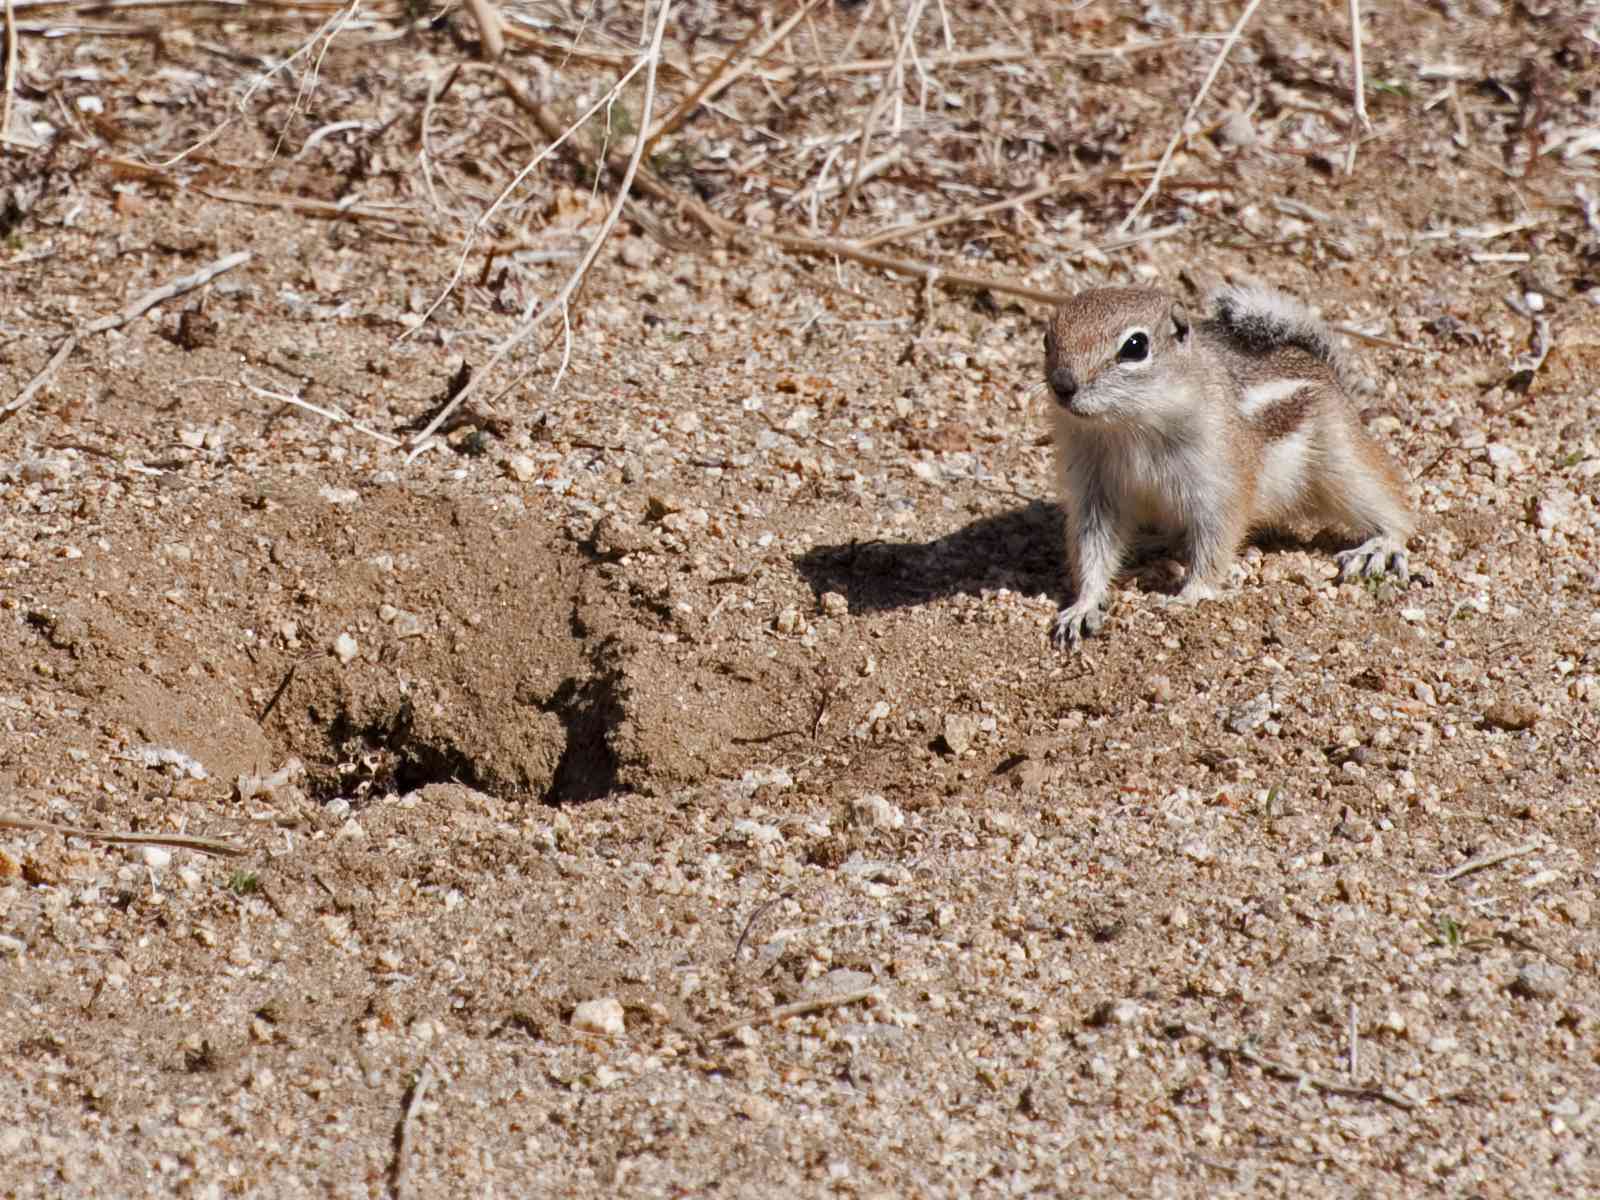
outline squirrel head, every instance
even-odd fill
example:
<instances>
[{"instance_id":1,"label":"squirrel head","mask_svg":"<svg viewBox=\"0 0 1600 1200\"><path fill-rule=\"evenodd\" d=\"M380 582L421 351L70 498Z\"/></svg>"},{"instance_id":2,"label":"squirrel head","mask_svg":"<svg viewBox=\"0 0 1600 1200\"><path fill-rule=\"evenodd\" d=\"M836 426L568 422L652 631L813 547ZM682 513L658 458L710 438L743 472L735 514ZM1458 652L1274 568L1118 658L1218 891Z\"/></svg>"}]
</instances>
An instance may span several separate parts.
<instances>
[{"instance_id":1,"label":"squirrel head","mask_svg":"<svg viewBox=\"0 0 1600 1200\"><path fill-rule=\"evenodd\" d=\"M1084 292L1058 308L1052 316L1045 337L1045 380L1060 411L1080 418L1157 422L1170 407L1176 417L1185 411L1195 368L1190 356L1194 343L1193 323L1183 305L1160 291L1142 288L1105 288Z\"/></svg>"}]
</instances>

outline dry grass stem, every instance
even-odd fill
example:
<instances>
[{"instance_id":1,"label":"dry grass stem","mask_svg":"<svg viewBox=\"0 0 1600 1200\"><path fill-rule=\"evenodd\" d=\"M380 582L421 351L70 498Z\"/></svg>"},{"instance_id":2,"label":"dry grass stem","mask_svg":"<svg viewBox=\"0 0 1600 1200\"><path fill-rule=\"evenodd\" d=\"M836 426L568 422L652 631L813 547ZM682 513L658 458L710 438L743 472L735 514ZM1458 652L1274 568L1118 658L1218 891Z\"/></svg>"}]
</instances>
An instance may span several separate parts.
<instances>
[{"instance_id":1,"label":"dry grass stem","mask_svg":"<svg viewBox=\"0 0 1600 1200\"><path fill-rule=\"evenodd\" d=\"M862 124L857 146L857 152L849 183L838 206L829 236L836 236L845 218L853 208L856 193L861 183L872 136L885 108L892 103L898 104L904 81L904 62L910 51L926 0L912 0L906 18L906 28L900 40L896 56L887 81L868 110Z\"/></svg>"},{"instance_id":2,"label":"dry grass stem","mask_svg":"<svg viewBox=\"0 0 1600 1200\"><path fill-rule=\"evenodd\" d=\"M1067 52L1037 53L1009 48L998 48L970 51L939 52L918 56L925 67L967 67L1024 63L1057 64L1151 52L1191 42L1225 40L1228 35L1224 33L1209 33L1135 42L1120 46L1088 48ZM758 73L758 77L770 82L787 82L803 76L832 77L875 73L894 68L895 58L874 58L816 64L802 67L784 67Z\"/></svg>"},{"instance_id":3,"label":"dry grass stem","mask_svg":"<svg viewBox=\"0 0 1600 1200\"><path fill-rule=\"evenodd\" d=\"M799 0L793 12L751 51L744 52L760 26L755 25L742 41L733 47L712 72L670 113L651 128L647 140L652 145L660 138L675 131L700 105L708 104L744 75L752 71L752 66L784 41L798 24L812 13L824 0Z\"/></svg>"},{"instance_id":4,"label":"dry grass stem","mask_svg":"<svg viewBox=\"0 0 1600 1200\"><path fill-rule=\"evenodd\" d=\"M1449 881L1492 867L1509 860L1535 851L1541 848L1542 842L1530 842L1519 846L1499 851L1491 852L1470 860L1435 876L1441 880Z\"/></svg>"},{"instance_id":5,"label":"dry grass stem","mask_svg":"<svg viewBox=\"0 0 1600 1200\"><path fill-rule=\"evenodd\" d=\"M603 108L612 103L622 90L645 65L643 58L636 62L596 101L518 171L474 222L468 233L450 278L414 328L401 335L400 340L404 340L423 328L456 287L475 248L475 241L507 200L539 166ZM500 68L491 68L507 90L514 103L525 110L533 111L541 108L509 72Z\"/></svg>"},{"instance_id":6,"label":"dry grass stem","mask_svg":"<svg viewBox=\"0 0 1600 1200\"><path fill-rule=\"evenodd\" d=\"M389 209L355 202L333 202L283 194L235 189L207 187L192 189L199 194L227 202L294 211L333 220L379 221L405 225L425 225L431 222L424 216L398 208Z\"/></svg>"},{"instance_id":7,"label":"dry grass stem","mask_svg":"<svg viewBox=\"0 0 1600 1200\"><path fill-rule=\"evenodd\" d=\"M236 116L219 121L208 133L178 153L153 165L165 169L174 166L222 135L240 114L244 113L255 94L280 72L290 69L294 63L320 44L309 85L303 79L293 103L296 113L314 81L323 56L337 34L359 11L362 0L353 0L350 4L332 13L293 53L257 75L245 88L233 106ZM326 7L318 6L303 11L326 12ZM281 127L285 136L290 122L285 121ZM159 27L151 32L161 32Z\"/></svg>"},{"instance_id":8,"label":"dry grass stem","mask_svg":"<svg viewBox=\"0 0 1600 1200\"><path fill-rule=\"evenodd\" d=\"M1014 196L940 217L918 222L910 222L888 228L862 238L854 239L854 244L861 248L868 248L903 238L914 236L953 224L972 221L987 215L1031 203L1061 189L1064 181L1053 181Z\"/></svg>"},{"instance_id":9,"label":"dry grass stem","mask_svg":"<svg viewBox=\"0 0 1600 1200\"><path fill-rule=\"evenodd\" d=\"M1360 139L1363 132L1370 130L1371 124L1366 110L1364 94L1364 75L1360 0L1348 0L1351 34L1353 82L1352 87L1352 128L1344 168L1346 176L1353 173Z\"/></svg>"},{"instance_id":10,"label":"dry grass stem","mask_svg":"<svg viewBox=\"0 0 1600 1200\"><path fill-rule=\"evenodd\" d=\"M192 850L220 857L235 857L247 853L246 849L226 841L192 835L173 833L108 832L26 818L0 813L0 828L48 832L111 844L167 846Z\"/></svg>"},{"instance_id":11,"label":"dry grass stem","mask_svg":"<svg viewBox=\"0 0 1600 1200\"><path fill-rule=\"evenodd\" d=\"M1353 1000L1349 1003L1347 1026L1347 1075L1353 1081L1359 1076L1359 1034L1358 1013L1357 1004Z\"/></svg>"},{"instance_id":12,"label":"dry grass stem","mask_svg":"<svg viewBox=\"0 0 1600 1200\"><path fill-rule=\"evenodd\" d=\"M158 304L204 285L217 276L248 262L252 256L251 251L240 251L218 260L189 275L181 277L148 292L116 314L96 320L66 338L46 365L29 383L19 395L0 409L0 423L4 422L29 403L76 347L86 338L127 324Z\"/></svg>"},{"instance_id":13,"label":"dry grass stem","mask_svg":"<svg viewBox=\"0 0 1600 1200\"><path fill-rule=\"evenodd\" d=\"M514 42L561 68L574 64L618 70L627 68L637 60L638 54L627 54L580 47L574 43L552 39L522 28L514 23L506 25L503 31L508 41ZM694 80L698 77L691 65L672 61L664 53L658 68L688 80Z\"/></svg>"},{"instance_id":14,"label":"dry grass stem","mask_svg":"<svg viewBox=\"0 0 1600 1200\"><path fill-rule=\"evenodd\" d=\"M1144 207L1158 193L1161 181L1176 150L1186 137L1188 126L1198 113L1219 73L1223 64L1262 0L1249 0L1248 4L1225 39L1194 99L1189 106L1174 135L1164 151L1144 192L1119 227L1119 232L1127 233Z\"/></svg>"},{"instance_id":15,"label":"dry grass stem","mask_svg":"<svg viewBox=\"0 0 1600 1200\"><path fill-rule=\"evenodd\" d=\"M392 447L402 445L401 440L366 426L356 420L343 410L335 406L319 406L288 394L263 388L244 380L240 380L241 384L252 393L260 397L305 410L336 424L347 425L359 432Z\"/></svg>"},{"instance_id":16,"label":"dry grass stem","mask_svg":"<svg viewBox=\"0 0 1600 1200\"><path fill-rule=\"evenodd\" d=\"M720 215L703 202L670 187L645 167L636 172L639 189L687 214L709 232L736 246L752 240L798 255L851 261L896 275L926 281L932 278L936 286L955 291L994 292L1054 305L1065 302L1072 293L1034 287L1011 280L944 269L932 264L880 254L846 241L771 232L748 227ZM564 128L548 107L529 101L526 108L548 137L558 137ZM1122 245L1165 235L1164 231L1154 231L1123 240Z\"/></svg>"},{"instance_id":17,"label":"dry grass stem","mask_svg":"<svg viewBox=\"0 0 1600 1200\"><path fill-rule=\"evenodd\" d=\"M17 75L17 43L18 33L16 27L13 0L5 0L4 19L6 50L3 85L4 89L3 96L0 100L0 137L9 142L11 138L11 124L15 83Z\"/></svg>"},{"instance_id":18,"label":"dry grass stem","mask_svg":"<svg viewBox=\"0 0 1600 1200\"><path fill-rule=\"evenodd\" d=\"M601 228L565 285L539 312L500 343L473 377L413 440L408 462L417 456L440 427L482 383L509 352L528 338L557 310L567 319L566 307L579 288L617 222L627 201L647 143L642 131L648 127L655 101L658 66L667 19L672 7L671 0L663 0L648 50L644 58L647 67L645 89L634 147L619 185L616 198Z\"/></svg>"},{"instance_id":19,"label":"dry grass stem","mask_svg":"<svg viewBox=\"0 0 1600 1200\"><path fill-rule=\"evenodd\" d=\"M1357 341L1374 346L1414 354L1431 354L1438 352L1434 349L1366 332L1350 325L1330 323L1330 328Z\"/></svg>"}]
</instances>

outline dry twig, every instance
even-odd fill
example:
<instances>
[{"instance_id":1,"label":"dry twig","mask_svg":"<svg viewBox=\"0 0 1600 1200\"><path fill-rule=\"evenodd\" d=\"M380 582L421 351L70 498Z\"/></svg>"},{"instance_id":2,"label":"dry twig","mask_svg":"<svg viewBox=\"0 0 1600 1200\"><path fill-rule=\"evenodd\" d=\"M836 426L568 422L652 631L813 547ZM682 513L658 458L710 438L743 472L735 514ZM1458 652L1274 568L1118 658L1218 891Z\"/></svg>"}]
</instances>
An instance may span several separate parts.
<instances>
[{"instance_id":1,"label":"dry twig","mask_svg":"<svg viewBox=\"0 0 1600 1200\"><path fill-rule=\"evenodd\" d=\"M313 404L291 395L266 389L253 384L246 380L240 380L241 384L255 395L305 410L337 424L347 424L358 432L375 439L393 448L402 444L400 439L370 428L357 421L346 412L336 406L325 407Z\"/></svg>"},{"instance_id":2,"label":"dry twig","mask_svg":"<svg viewBox=\"0 0 1600 1200\"><path fill-rule=\"evenodd\" d=\"M249 261L253 254L249 251L240 251L215 261L195 272L152 290L116 314L93 321L64 340L44 368L40 370L18 396L0 408L0 424L4 422L30 402L81 341L90 336L117 328L134 320L160 303L204 285L217 276Z\"/></svg>"},{"instance_id":3,"label":"dry twig","mask_svg":"<svg viewBox=\"0 0 1600 1200\"><path fill-rule=\"evenodd\" d=\"M754 49L743 53L761 25L753 24L750 33L728 53L711 73L671 112L650 129L646 142L652 145L660 138L676 130L699 106L708 104L751 69L753 65L784 40L797 24L821 4L824 0L800 0L793 12Z\"/></svg>"},{"instance_id":4,"label":"dry twig","mask_svg":"<svg viewBox=\"0 0 1600 1200\"><path fill-rule=\"evenodd\" d=\"M1064 303L1071 293L1033 287L1013 281L958 271L948 271L933 264L879 254L849 241L778 233L748 227L722 216L698 199L671 188L647 168L639 168L636 179L639 189L690 216L709 232L734 245L754 240L796 255L852 261L897 275L921 280L952 291L995 292L1052 305ZM548 107L523 96L519 101L548 137L557 138L565 131L563 125ZM587 160L579 158L584 166L593 167ZM578 154L569 145L569 153ZM1141 237L1156 235L1154 231Z\"/></svg>"},{"instance_id":5,"label":"dry twig","mask_svg":"<svg viewBox=\"0 0 1600 1200\"><path fill-rule=\"evenodd\" d=\"M857 153L849 182L830 229L830 236L837 236L842 223L853 207L856 193L862 181L867 155L876 125L886 107L892 102L898 102L904 79L904 61L911 52L915 33L923 11L924 0L912 0L906 18L906 28L886 84L864 118L858 141Z\"/></svg>"},{"instance_id":6,"label":"dry twig","mask_svg":"<svg viewBox=\"0 0 1600 1200\"><path fill-rule=\"evenodd\" d=\"M736 965L739 961L744 946L749 935L757 921L774 906L793 897L794 893L790 891L786 891L759 906L747 920L738 938L730 961Z\"/></svg>"},{"instance_id":7,"label":"dry twig","mask_svg":"<svg viewBox=\"0 0 1600 1200\"><path fill-rule=\"evenodd\" d=\"M1353 60L1352 111L1352 130L1345 163L1345 174L1350 176L1353 172L1361 134L1371 128L1364 100L1364 78L1360 0L1348 0Z\"/></svg>"},{"instance_id":8,"label":"dry twig","mask_svg":"<svg viewBox=\"0 0 1600 1200\"><path fill-rule=\"evenodd\" d=\"M1538 850L1542 844L1538 842L1530 842L1520 846L1484 854L1436 875L1439 880L1448 881L1494 866L1511 859Z\"/></svg>"},{"instance_id":9,"label":"dry twig","mask_svg":"<svg viewBox=\"0 0 1600 1200\"><path fill-rule=\"evenodd\" d=\"M637 72L645 66L645 60L641 58L610 88L556 138L521 168L477 219L468 233L452 275L415 326L399 339L404 340L423 327L449 296L459 282L474 248L475 240L505 202L546 158L559 148L603 107L610 104ZM493 69L516 104L526 109L537 105L510 72L499 68Z\"/></svg>"},{"instance_id":10,"label":"dry twig","mask_svg":"<svg viewBox=\"0 0 1600 1200\"><path fill-rule=\"evenodd\" d=\"M778 1023L791 1017L809 1015L827 1010L881 998L881 991L876 987L774 1007L762 1013L751 1014L719 1027L705 1035L706 1040L715 1040L729 1036L745 1027L755 1027Z\"/></svg>"},{"instance_id":11,"label":"dry twig","mask_svg":"<svg viewBox=\"0 0 1600 1200\"><path fill-rule=\"evenodd\" d=\"M410 1097L397 1131L396 1148L392 1179L392 1193L396 1200L404 1200L409 1191L415 1124L417 1116L433 1080L433 1069L431 1063L425 1061L411 1089Z\"/></svg>"},{"instance_id":12,"label":"dry twig","mask_svg":"<svg viewBox=\"0 0 1600 1200\"><path fill-rule=\"evenodd\" d=\"M5 0L4 17L6 49L3 102L0 102L0 142L9 142L13 103L13 95L17 71L17 43L18 33L15 22L13 0Z\"/></svg>"},{"instance_id":13,"label":"dry twig","mask_svg":"<svg viewBox=\"0 0 1600 1200\"><path fill-rule=\"evenodd\" d=\"M1326 1078L1271 1059L1244 1046L1225 1043L1192 1026L1178 1022L1173 1028L1178 1035L1194 1037L1218 1054L1247 1062L1266 1072L1325 1093L1363 1099L1375 1099L1406 1111L1417 1109L1417 1103L1404 1095L1373 1085L1363 1085Z\"/></svg>"},{"instance_id":14,"label":"dry twig","mask_svg":"<svg viewBox=\"0 0 1600 1200\"><path fill-rule=\"evenodd\" d=\"M635 138L633 151L620 182L614 204L583 258L560 291L535 315L500 343L473 377L412 441L411 459L420 453L438 429L482 383L509 352L528 338L556 312L561 312L564 323L568 316L568 304L580 287L619 218L626 203L647 144L647 139L642 133ZM655 101L657 72L665 29L672 5L670 0L663 0L650 45L644 59L647 64L645 90L638 126L641 131L648 128Z\"/></svg>"},{"instance_id":15,"label":"dry twig","mask_svg":"<svg viewBox=\"0 0 1600 1200\"><path fill-rule=\"evenodd\" d=\"M113 844L170 846L225 857L235 857L247 853L246 849L226 841L184 834L160 833L107 832L14 816L0 812L0 828L52 832L66 836Z\"/></svg>"},{"instance_id":16,"label":"dry twig","mask_svg":"<svg viewBox=\"0 0 1600 1200\"><path fill-rule=\"evenodd\" d=\"M1064 185L1064 181L1053 181L1014 196L940 217L918 222L909 222L887 228L863 238L855 239L854 244L864 249L888 242L930 231L955 223L967 222L992 213L1023 206L1060 190Z\"/></svg>"},{"instance_id":17,"label":"dry twig","mask_svg":"<svg viewBox=\"0 0 1600 1200\"><path fill-rule=\"evenodd\" d=\"M1227 36L1212 64L1199 91L1180 122L1178 129L1166 148L1145 191L1119 227L1119 232L1127 232L1147 203L1157 194L1161 182L1173 155L1186 136L1187 127L1197 114L1227 57L1262 0L1251 0Z\"/></svg>"},{"instance_id":18,"label":"dry twig","mask_svg":"<svg viewBox=\"0 0 1600 1200\"><path fill-rule=\"evenodd\" d=\"M929 67L967 67L990 64L1003 65L1018 63L1055 64L1102 58L1120 58L1130 54L1160 50L1188 42L1225 40L1228 34L1210 33L1149 40L1102 48L1086 48L1054 53L1002 48L934 53L920 56L922 64ZM893 67L896 60L888 58L873 58L777 68L759 73L758 78L767 82L786 82L802 76L833 77L847 75L878 73Z\"/></svg>"},{"instance_id":19,"label":"dry twig","mask_svg":"<svg viewBox=\"0 0 1600 1200\"><path fill-rule=\"evenodd\" d=\"M463 0L464 6L478 27L480 35L481 56L487 61L494 62L502 56L504 49L503 25L498 12L490 0Z\"/></svg>"}]
</instances>

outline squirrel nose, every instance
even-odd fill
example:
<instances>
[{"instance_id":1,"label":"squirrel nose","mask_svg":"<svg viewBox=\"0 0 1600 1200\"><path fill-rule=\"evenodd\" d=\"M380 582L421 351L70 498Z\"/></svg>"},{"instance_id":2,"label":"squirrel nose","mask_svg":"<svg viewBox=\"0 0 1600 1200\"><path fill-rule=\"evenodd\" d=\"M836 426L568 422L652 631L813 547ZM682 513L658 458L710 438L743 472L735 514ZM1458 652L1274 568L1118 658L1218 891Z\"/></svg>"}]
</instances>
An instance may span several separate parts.
<instances>
[{"instance_id":1,"label":"squirrel nose","mask_svg":"<svg viewBox=\"0 0 1600 1200\"><path fill-rule=\"evenodd\" d=\"M1063 365L1055 367L1048 374L1047 381L1058 402L1065 406L1070 405L1075 396L1079 386L1078 380L1071 368Z\"/></svg>"}]
</instances>

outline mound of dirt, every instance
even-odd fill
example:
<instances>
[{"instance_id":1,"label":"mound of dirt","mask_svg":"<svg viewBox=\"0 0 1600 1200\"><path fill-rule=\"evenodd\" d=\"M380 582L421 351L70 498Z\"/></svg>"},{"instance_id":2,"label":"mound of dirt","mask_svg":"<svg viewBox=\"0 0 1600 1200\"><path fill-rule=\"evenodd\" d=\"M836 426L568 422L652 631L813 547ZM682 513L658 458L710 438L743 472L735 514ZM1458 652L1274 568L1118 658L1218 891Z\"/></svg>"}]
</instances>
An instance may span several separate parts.
<instances>
[{"instance_id":1,"label":"mound of dirt","mask_svg":"<svg viewBox=\"0 0 1600 1200\"><path fill-rule=\"evenodd\" d=\"M33 643L12 667L47 674L101 725L134 742L177 748L223 779L297 756L310 767L314 793L343 794L362 784L406 791L435 782L461 782L503 796L582 801L620 790L650 794L733 769L743 744L772 736L785 717L771 703L797 665L698 637L684 613L632 592L609 552L534 513L444 498L396 486L368 490L306 489L179 495L163 514L164 527L206 532L177 539L146 528L147 545L130 554L123 529L117 556L93 547L78 559L54 560L20 600Z\"/></svg>"}]
</instances>

